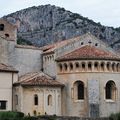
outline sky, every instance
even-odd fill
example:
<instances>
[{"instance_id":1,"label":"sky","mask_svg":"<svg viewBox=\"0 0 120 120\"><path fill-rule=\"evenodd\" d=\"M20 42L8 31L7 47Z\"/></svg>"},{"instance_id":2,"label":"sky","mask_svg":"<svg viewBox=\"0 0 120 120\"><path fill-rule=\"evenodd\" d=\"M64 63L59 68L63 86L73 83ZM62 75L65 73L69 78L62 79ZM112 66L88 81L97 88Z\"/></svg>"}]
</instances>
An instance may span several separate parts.
<instances>
[{"instance_id":1,"label":"sky","mask_svg":"<svg viewBox=\"0 0 120 120\"><path fill-rule=\"evenodd\" d=\"M63 7L67 10L68 10L74 13L77 13L85 17L89 17L87 18L94 20L95 22L99 22L103 25L107 26L120 27L120 0L1 0L0 3L0 17L14 12L29 7L42 5L49 4L58 6Z\"/></svg>"}]
</instances>

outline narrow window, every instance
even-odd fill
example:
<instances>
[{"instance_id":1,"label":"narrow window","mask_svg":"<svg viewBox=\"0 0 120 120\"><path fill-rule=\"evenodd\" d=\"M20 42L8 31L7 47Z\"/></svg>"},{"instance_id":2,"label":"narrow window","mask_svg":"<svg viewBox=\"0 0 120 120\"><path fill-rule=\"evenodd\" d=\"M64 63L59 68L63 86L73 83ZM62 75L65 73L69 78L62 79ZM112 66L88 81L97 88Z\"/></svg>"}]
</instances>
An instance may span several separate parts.
<instances>
[{"instance_id":1,"label":"narrow window","mask_svg":"<svg viewBox=\"0 0 120 120\"><path fill-rule=\"evenodd\" d=\"M62 64L59 64L59 69L61 73L62 70Z\"/></svg>"},{"instance_id":2,"label":"narrow window","mask_svg":"<svg viewBox=\"0 0 120 120\"><path fill-rule=\"evenodd\" d=\"M85 70L85 66L86 67L84 62L83 64L82 62L82 70Z\"/></svg>"},{"instance_id":3,"label":"narrow window","mask_svg":"<svg viewBox=\"0 0 120 120\"><path fill-rule=\"evenodd\" d=\"M84 98L84 83L81 81L77 81L74 83L73 90L74 94L73 95L75 100L83 100Z\"/></svg>"},{"instance_id":4,"label":"narrow window","mask_svg":"<svg viewBox=\"0 0 120 120\"><path fill-rule=\"evenodd\" d=\"M99 67L98 62L95 62L94 65L95 70L99 70Z\"/></svg>"},{"instance_id":5,"label":"narrow window","mask_svg":"<svg viewBox=\"0 0 120 120\"><path fill-rule=\"evenodd\" d=\"M92 63L90 61L88 64L88 70L92 70Z\"/></svg>"},{"instance_id":6,"label":"narrow window","mask_svg":"<svg viewBox=\"0 0 120 120\"><path fill-rule=\"evenodd\" d=\"M70 63L70 70L73 70L73 65L74 64Z\"/></svg>"},{"instance_id":7,"label":"narrow window","mask_svg":"<svg viewBox=\"0 0 120 120\"><path fill-rule=\"evenodd\" d=\"M7 101L3 101L5 100L1 101L0 102L0 109L5 110L6 109L6 105Z\"/></svg>"},{"instance_id":8,"label":"narrow window","mask_svg":"<svg viewBox=\"0 0 120 120\"><path fill-rule=\"evenodd\" d=\"M34 105L38 105L38 95L36 93L34 96Z\"/></svg>"},{"instance_id":9,"label":"narrow window","mask_svg":"<svg viewBox=\"0 0 120 120\"><path fill-rule=\"evenodd\" d=\"M104 63L102 61L101 66L101 70L104 71Z\"/></svg>"},{"instance_id":10,"label":"narrow window","mask_svg":"<svg viewBox=\"0 0 120 120\"><path fill-rule=\"evenodd\" d=\"M15 95L15 105L18 105L18 95Z\"/></svg>"},{"instance_id":11,"label":"narrow window","mask_svg":"<svg viewBox=\"0 0 120 120\"><path fill-rule=\"evenodd\" d=\"M84 99L84 86L82 82L79 82L78 85L78 100L83 99Z\"/></svg>"},{"instance_id":12,"label":"narrow window","mask_svg":"<svg viewBox=\"0 0 120 120\"><path fill-rule=\"evenodd\" d=\"M0 24L0 31L4 31L4 24Z\"/></svg>"},{"instance_id":13,"label":"narrow window","mask_svg":"<svg viewBox=\"0 0 120 120\"><path fill-rule=\"evenodd\" d=\"M48 95L48 106L51 105L52 105L52 95Z\"/></svg>"},{"instance_id":14,"label":"narrow window","mask_svg":"<svg viewBox=\"0 0 120 120\"><path fill-rule=\"evenodd\" d=\"M78 62L76 63L75 64L76 69L80 68L79 67L79 63Z\"/></svg>"},{"instance_id":15,"label":"narrow window","mask_svg":"<svg viewBox=\"0 0 120 120\"><path fill-rule=\"evenodd\" d=\"M68 68L66 63L64 63L64 70L67 71L67 67Z\"/></svg>"},{"instance_id":16,"label":"narrow window","mask_svg":"<svg viewBox=\"0 0 120 120\"><path fill-rule=\"evenodd\" d=\"M112 81L108 81L106 85L105 91L105 95L106 99L113 99L114 100L115 99L116 87L114 82Z\"/></svg>"},{"instance_id":17,"label":"narrow window","mask_svg":"<svg viewBox=\"0 0 120 120\"><path fill-rule=\"evenodd\" d=\"M107 64L106 66L108 71L110 71L110 65L112 64L108 63Z\"/></svg>"}]
</instances>

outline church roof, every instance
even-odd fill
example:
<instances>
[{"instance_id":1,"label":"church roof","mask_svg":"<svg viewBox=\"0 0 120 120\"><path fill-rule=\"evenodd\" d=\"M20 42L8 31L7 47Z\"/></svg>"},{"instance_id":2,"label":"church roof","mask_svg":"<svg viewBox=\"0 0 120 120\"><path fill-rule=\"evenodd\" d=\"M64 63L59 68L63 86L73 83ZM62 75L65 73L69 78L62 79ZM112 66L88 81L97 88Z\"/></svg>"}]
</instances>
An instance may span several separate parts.
<instances>
[{"instance_id":1,"label":"church roof","mask_svg":"<svg viewBox=\"0 0 120 120\"><path fill-rule=\"evenodd\" d=\"M109 50L104 50L96 47L94 46L86 45L82 47L73 51L62 56L56 59L58 61L68 60L81 59L111 59L109 60L113 59L111 60L115 59L119 59L120 61L120 57L114 53L107 51Z\"/></svg>"},{"instance_id":2,"label":"church roof","mask_svg":"<svg viewBox=\"0 0 120 120\"><path fill-rule=\"evenodd\" d=\"M16 69L11 66L1 63L0 64L0 71L5 72L18 72Z\"/></svg>"},{"instance_id":3,"label":"church roof","mask_svg":"<svg viewBox=\"0 0 120 120\"><path fill-rule=\"evenodd\" d=\"M51 87L57 86L61 86L59 87L65 86L59 82L55 80L51 77L41 72L35 72L33 73L28 73L20 77L18 83L17 81L14 85L30 86L53 86Z\"/></svg>"},{"instance_id":4,"label":"church roof","mask_svg":"<svg viewBox=\"0 0 120 120\"><path fill-rule=\"evenodd\" d=\"M18 45L18 44L14 47L18 48L22 48L29 49L37 50L41 50L41 48L35 46L29 45Z\"/></svg>"},{"instance_id":5,"label":"church roof","mask_svg":"<svg viewBox=\"0 0 120 120\"><path fill-rule=\"evenodd\" d=\"M80 39L80 36L78 36L76 37L62 41L59 41L53 44L49 45L47 45L41 48L44 52L44 54L52 53L53 52L57 49L70 43L74 41L76 41Z\"/></svg>"}]
</instances>

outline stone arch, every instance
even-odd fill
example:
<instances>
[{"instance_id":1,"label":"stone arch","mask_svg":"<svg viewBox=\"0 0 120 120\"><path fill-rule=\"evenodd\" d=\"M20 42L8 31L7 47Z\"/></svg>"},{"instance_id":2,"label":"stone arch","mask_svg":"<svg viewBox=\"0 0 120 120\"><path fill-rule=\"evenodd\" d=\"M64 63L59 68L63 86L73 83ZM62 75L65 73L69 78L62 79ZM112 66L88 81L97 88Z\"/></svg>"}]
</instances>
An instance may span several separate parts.
<instances>
[{"instance_id":1,"label":"stone arch","mask_svg":"<svg viewBox=\"0 0 120 120\"><path fill-rule=\"evenodd\" d=\"M50 55L49 57L51 61L52 57L52 56Z\"/></svg>"},{"instance_id":2,"label":"stone arch","mask_svg":"<svg viewBox=\"0 0 120 120\"><path fill-rule=\"evenodd\" d=\"M115 100L116 96L116 85L114 81L110 80L106 83L105 90L105 99L108 99Z\"/></svg>"},{"instance_id":3,"label":"stone arch","mask_svg":"<svg viewBox=\"0 0 120 120\"><path fill-rule=\"evenodd\" d=\"M74 93L74 99L77 100L83 100L84 98L84 83L81 81L76 81L76 83L75 81L73 85Z\"/></svg>"},{"instance_id":4,"label":"stone arch","mask_svg":"<svg viewBox=\"0 0 120 120\"><path fill-rule=\"evenodd\" d=\"M49 56L47 56L47 61L49 61Z\"/></svg>"}]
</instances>

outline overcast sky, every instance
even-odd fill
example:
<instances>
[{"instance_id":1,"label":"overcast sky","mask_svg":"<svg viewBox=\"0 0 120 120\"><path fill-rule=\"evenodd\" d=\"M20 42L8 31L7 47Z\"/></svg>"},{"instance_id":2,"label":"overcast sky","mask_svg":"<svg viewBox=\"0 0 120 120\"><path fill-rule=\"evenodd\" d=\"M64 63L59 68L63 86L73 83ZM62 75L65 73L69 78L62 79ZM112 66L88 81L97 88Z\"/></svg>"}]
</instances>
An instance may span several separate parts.
<instances>
[{"instance_id":1,"label":"overcast sky","mask_svg":"<svg viewBox=\"0 0 120 120\"><path fill-rule=\"evenodd\" d=\"M37 6L42 5L49 4L58 6L63 7L67 10L72 11L70 12L78 13L85 17L87 17L95 21L107 26L120 27L120 0L1 0L0 3L0 17L1 17L8 14L25 8L33 6Z\"/></svg>"}]
</instances>

